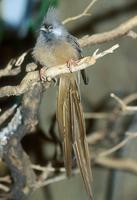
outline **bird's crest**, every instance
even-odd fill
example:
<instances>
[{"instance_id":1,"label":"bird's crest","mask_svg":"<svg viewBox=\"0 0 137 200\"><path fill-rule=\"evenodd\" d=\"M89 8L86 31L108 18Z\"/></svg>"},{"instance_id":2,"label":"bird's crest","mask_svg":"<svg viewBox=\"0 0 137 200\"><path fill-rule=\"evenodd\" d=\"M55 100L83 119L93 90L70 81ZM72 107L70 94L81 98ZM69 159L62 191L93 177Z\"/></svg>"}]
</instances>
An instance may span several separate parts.
<instances>
[{"instance_id":1,"label":"bird's crest","mask_svg":"<svg viewBox=\"0 0 137 200\"><path fill-rule=\"evenodd\" d=\"M49 8L44 18L43 23L44 24L52 24L59 23L59 20L57 14L58 16L57 11L54 7L49 7Z\"/></svg>"}]
</instances>

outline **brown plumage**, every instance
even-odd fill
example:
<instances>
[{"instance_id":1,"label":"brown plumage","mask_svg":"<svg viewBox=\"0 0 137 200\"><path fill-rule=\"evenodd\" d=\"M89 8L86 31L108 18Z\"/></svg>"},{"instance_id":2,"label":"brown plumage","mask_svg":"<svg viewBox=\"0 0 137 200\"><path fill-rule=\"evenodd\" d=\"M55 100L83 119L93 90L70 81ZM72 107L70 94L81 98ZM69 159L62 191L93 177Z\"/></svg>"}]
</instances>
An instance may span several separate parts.
<instances>
[{"instance_id":1,"label":"brown plumage","mask_svg":"<svg viewBox=\"0 0 137 200\"><path fill-rule=\"evenodd\" d=\"M63 147L64 157L64 161L67 177L71 176L72 164L72 152L74 152L80 172L84 182L87 192L89 196L90 200L92 199L91 180L91 172L89 152L88 145L86 139L86 134L85 125L81 103L76 74L68 73L70 74L64 74L59 77L59 87L57 101L57 118L60 136L62 141ZM49 67L58 65L66 63L72 59L77 61L81 56L81 50L76 38L69 34L62 24L58 21L56 17L54 19L54 12L51 8L44 20L38 39L33 52L33 56L35 60L45 67ZM50 31L48 31L49 27L50 25ZM52 26L52 32L51 29L51 24Z\"/></svg>"},{"instance_id":2,"label":"brown plumage","mask_svg":"<svg viewBox=\"0 0 137 200\"><path fill-rule=\"evenodd\" d=\"M72 162L72 148L74 151L74 153L76 157L77 163L79 168L88 194L89 194L91 200L92 199L91 182L91 177L90 160L88 146L86 139L85 122L84 124L83 111L81 105L79 93L75 75L73 74L67 74L60 77L59 90L57 101L57 118L59 127L59 131L62 139L64 154L64 158L67 175L68 176L72 175L71 174Z\"/></svg>"}]
</instances>

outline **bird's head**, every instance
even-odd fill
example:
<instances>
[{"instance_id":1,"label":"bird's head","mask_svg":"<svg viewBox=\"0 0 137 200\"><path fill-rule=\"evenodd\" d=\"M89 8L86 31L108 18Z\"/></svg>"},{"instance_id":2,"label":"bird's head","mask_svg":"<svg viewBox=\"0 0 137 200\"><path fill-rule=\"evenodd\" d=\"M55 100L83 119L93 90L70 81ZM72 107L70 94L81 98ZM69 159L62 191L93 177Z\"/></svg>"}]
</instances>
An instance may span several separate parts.
<instances>
[{"instance_id":1,"label":"bird's head","mask_svg":"<svg viewBox=\"0 0 137 200\"><path fill-rule=\"evenodd\" d=\"M49 41L53 39L59 39L65 37L68 33L67 31L61 22L57 17L57 15L56 10L52 7L50 8L49 8L47 12L45 17L44 18L42 25L40 29L40 34L42 34L46 39L46 41Z\"/></svg>"}]
</instances>

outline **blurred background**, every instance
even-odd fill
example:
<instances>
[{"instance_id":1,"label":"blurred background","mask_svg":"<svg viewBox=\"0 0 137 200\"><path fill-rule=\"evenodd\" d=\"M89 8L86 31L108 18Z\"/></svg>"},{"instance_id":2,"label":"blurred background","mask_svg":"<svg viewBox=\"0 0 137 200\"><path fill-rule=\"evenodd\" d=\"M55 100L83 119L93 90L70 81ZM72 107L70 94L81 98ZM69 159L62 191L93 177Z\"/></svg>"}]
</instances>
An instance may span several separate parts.
<instances>
[{"instance_id":1,"label":"blurred background","mask_svg":"<svg viewBox=\"0 0 137 200\"><path fill-rule=\"evenodd\" d=\"M85 55L91 55L99 47L100 51L109 48L114 44L119 43L120 47L114 54L106 56L98 61L95 67L87 69L90 79L90 84L87 86L81 85L82 95L82 100L85 112L91 112L107 110L111 111L111 109L115 103L113 99L110 98L111 91L121 97L137 92L137 40L134 40L128 37L124 37L114 41L99 45L89 46L83 50ZM3 69L10 59L19 55L28 49L34 46L39 28L43 17L47 10L49 5L55 6L59 12L61 20L74 16L82 12L86 6L90 3L90 0L51 0L0 0L0 68ZM111 29L133 16L137 14L137 0L98 0L92 8L91 11L91 16L85 17L76 21L71 22L66 25L69 31L74 35L79 38L87 34L100 33ZM137 195L136 187L137 183L137 176L123 172L94 167L93 172L93 186L94 196L96 200L137 200ZM81 178L77 175L76 177L50 185L35 192L29 200L66 200L87 199ZM41 128L45 134L49 134L50 122L54 118L56 103L56 88L48 88L50 89L43 94L39 115ZM120 155L132 158L137 159L136 150L137 152L137 141L135 140L126 146ZM92 133L96 128L96 131L100 131L106 129L106 122L102 121L95 124L93 120L88 120L87 123L88 129L87 133ZM54 151L52 145L47 143L43 150L50 157ZM127 130L129 127L129 120L125 122ZM33 141L30 143L37 146L37 141ZM3 85L3 80L1 80L0 84ZM125 132L125 127L121 130ZM130 122L134 119L130 118Z\"/></svg>"}]
</instances>

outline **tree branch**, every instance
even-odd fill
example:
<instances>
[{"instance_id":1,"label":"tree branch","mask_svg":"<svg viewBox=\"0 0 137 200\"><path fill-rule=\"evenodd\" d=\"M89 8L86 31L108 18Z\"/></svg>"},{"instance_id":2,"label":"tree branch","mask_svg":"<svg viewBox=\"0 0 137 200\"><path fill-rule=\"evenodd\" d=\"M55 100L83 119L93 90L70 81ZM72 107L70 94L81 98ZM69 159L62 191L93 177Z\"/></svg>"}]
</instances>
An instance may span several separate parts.
<instances>
[{"instance_id":1,"label":"tree branch","mask_svg":"<svg viewBox=\"0 0 137 200\"><path fill-rule=\"evenodd\" d=\"M111 154L112 154L123 147L131 140L137 138L137 133L132 133L128 132L124 135L126 135L126 138L120 142L120 143L109 149L103 152L99 153L99 156L101 157L104 156L102 157L107 156Z\"/></svg>"},{"instance_id":2,"label":"tree branch","mask_svg":"<svg viewBox=\"0 0 137 200\"><path fill-rule=\"evenodd\" d=\"M7 75L13 76L11 75L16 75L20 72L20 68L17 68L12 70L13 65L15 61L15 59L11 59L5 68L0 70L0 78L4 76L9 76Z\"/></svg>"},{"instance_id":3,"label":"tree branch","mask_svg":"<svg viewBox=\"0 0 137 200\"><path fill-rule=\"evenodd\" d=\"M108 168L120 170L130 172L135 174L136 176L137 174L137 161L130 159L119 159L104 157L97 157L99 158L95 159L95 163L101 166L106 168L106 167Z\"/></svg>"},{"instance_id":4,"label":"tree branch","mask_svg":"<svg viewBox=\"0 0 137 200\"><path fill-rule=\"evenodd\" d=\"M79 39L79 44L80 42L81 47L84 47L88 45L98 44L106 42L119 38L128 34L133 28L137 27L137 16L135 16L125 22L121 24L115 28L109 31L102 33L96 34L89 36L84 36L83 38Z\"/></svg>"},{"instance_id":5,"label":"tree branch","mask_svg":"<svg viewBox=\"0 0 137 200\"><path fill-rule=\"evenodd\" d=\"M50 81L55 77L65 73L70 73L78 71L86 68L91 66L95 64L97 60L98 59L108 54L111 54L120 46L117 44L107 50L104 51L98 54L97 53L98 50L96 50L92 56L85 57L78 61L77 65L73 66L71 66L71 71L66 64L61 65L48 68L49 69L44 68L43 75L44 76L45 74L45 81ZM39 71L31 71L33 72L28 72L24 79L21 81L20 85L16 86L7 86L0 88L0 97L16 95L20 95L24 93L40 81Z\"/></svg>"},{"instance_id":6,"label":"tree branch","mask_svg":"<svg viewBox=\"0 0 137 200\"><path fill-rule=\"evenodd\" d=\"M131 114L137 111L137 106L129 106L125 104L123 100L122 100L117 96L114 94L112 92L110 96L116 100L119 104L122 110L122 112L129 114Z\"/></svg>"},{"instance_id":7,"label":"tree branch","mask_svg":"<svg viewBox=\"0 0 137 200\"><path fill-rule=\"evenodd\" d=\"M11 108L7 109L0 117L0 125L3 124L3 123L9 116L13 114L17 106L17 104L14 104Z\"/></svg>"},{"instance_id":8,"label":"tree branch","mask_svg":"<svg viewBox=\"0 0 137 200\"><path fill-rule=\"evenodd\" d=\"M13 86L5 86L1 88L0 89L0 97L9 96L17 95L15 96L17 96L22 94L26 92L31 88L39 81L40 81L39 72L40 71L36 71L32 72L28 72L26 76L23 79L20 84L21 85Z\"/></svg>"},{"instance_id":9,"label":"tree branch","mask_svg":"<svg viewBox=\"0 0 137 200\"><path fill-rule=\"evenodd\" d=\"M137 162L131 159L118 159L114 158L102 157L98 156L92 160L92 165L98 165L102 167L113 169L125 171L132 173L135 173L133 174L137 175ZM47 167L42 167L42 172L44 172L45 171L47 176L46 177L45 179L42 178L35 184L31 186L35 189L33 190L35 190L42 187L49 185L49 184L61 181L67 179L66 174L63 172L57 175L50 177L52 172L56 170L53 168L49 169L51 170L49 172ZM75 175L79 173L79 170L77 169L73 169L72 174L73 175ZM41 169L41 167L39 165L38 168L40 169ZM36 165L35 168L37 168L37 167Z\"/></svg>"}]
</instances>

